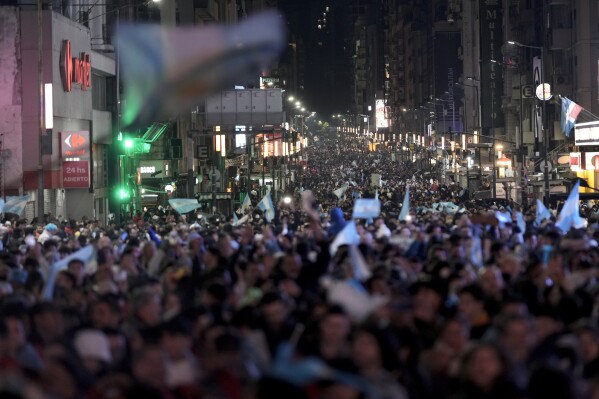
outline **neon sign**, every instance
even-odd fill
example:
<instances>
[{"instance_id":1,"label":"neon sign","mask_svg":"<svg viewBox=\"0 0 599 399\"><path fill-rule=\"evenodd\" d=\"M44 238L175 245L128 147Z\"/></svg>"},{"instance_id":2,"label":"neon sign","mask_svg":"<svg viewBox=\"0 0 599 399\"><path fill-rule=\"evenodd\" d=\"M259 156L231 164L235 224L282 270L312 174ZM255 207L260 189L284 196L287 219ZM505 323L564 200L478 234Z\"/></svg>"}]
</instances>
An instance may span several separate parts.
<instances>
[{"instance_id":1,"label":"neon sign","mask_svg":"<svg viewBox=\"0 0 599 399\"><path fill-rule=\"evenodd\" d=\"M72 56L71 49L71 45L69 40L64 40L62 46L60 61L60 69L63 87L66 92L70 92L72 88L72 83L75 83L81 87L84 91L91 86L91 61L90 54L83 52L81 53L79 58Z\"/></svg>"}]
</instances>

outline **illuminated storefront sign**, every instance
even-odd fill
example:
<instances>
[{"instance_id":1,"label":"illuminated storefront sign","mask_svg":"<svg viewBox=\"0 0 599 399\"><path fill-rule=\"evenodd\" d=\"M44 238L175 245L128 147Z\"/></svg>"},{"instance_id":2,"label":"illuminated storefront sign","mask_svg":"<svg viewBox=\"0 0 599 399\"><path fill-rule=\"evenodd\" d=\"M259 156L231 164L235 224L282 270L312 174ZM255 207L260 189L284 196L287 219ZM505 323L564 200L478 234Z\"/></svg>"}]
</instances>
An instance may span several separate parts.
<instances>
[{"instance_id":1,"label":"illuminated storefront sign","mask_svg":"<svg viewBox=\"0 0 599 399\"><path fill-rule=\"evenodd\" d=\"M62 170L62 174L63 188L90 188L90 178L89 161L63 161Z\"/></svg>"},{"instance_id":2,"label":"illuminated storefront sign","mask_svg":"<svg viewBox=\"0 0 599 399\"><path fill-rule=\"evenodd\" d=\"M91 59L89 54L82 52L79 57L73 57L71 51L71 44L69 40L63 40L60 60L60 69L64 92L71 92L73 82L80 86L82 90L87 90L91 85Z\"/></svg>"}]
</instances>

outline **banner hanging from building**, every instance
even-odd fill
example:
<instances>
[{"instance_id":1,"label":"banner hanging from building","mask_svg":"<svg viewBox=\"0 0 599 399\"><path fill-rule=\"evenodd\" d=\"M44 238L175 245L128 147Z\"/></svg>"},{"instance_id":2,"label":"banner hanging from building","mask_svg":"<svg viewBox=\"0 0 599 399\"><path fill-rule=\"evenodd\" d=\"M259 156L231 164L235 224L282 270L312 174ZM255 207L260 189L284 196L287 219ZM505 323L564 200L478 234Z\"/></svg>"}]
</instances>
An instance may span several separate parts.
<instances>
[{"instance_id":1,"label":"banner hanging from building","mask_svg":"<svg viewBox=\"0 0 599 399\"><path fill-rule=\"evenodd\" d=\"M479 8L480 12L480 35L481 41L480 45L481 53L480 57L481 63L481 87L482 127L487 129L504 127L504 116L501 108L502 104L503 88L503 72L501 63L503 61L503 57L501 49L503 44L503 29L502 2L497 0L481 0ZM492 60L501 62L500 63L490 61Z\"/></svg>"}]
</instances>

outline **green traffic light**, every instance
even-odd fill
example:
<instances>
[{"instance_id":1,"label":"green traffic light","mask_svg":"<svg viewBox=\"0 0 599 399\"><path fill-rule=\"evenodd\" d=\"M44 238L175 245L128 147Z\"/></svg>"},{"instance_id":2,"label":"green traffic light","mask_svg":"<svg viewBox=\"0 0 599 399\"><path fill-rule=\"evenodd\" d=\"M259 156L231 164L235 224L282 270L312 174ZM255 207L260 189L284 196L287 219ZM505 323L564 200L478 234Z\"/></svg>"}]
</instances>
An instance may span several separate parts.
<instances>
[{"instance_id":1,"label":"green traffic light","mask_svg":"<svg viewBox=\"0 0 599 399\"><path fill-rule=\"evenodd\" d=\"M124 147L128 149L129 149L133 148L134 144L134 140L130 139L125 139L124 142Z\"/></svg>"},{"instance_id":2,"label":"green traffic light","mask_svg":"<svg viewBox=\"0 0 599 399\"><path fill-rule=\"evenodd\" d=\"M119 192L119 196L121 200L128 199L130 196L130 194L127 188L120 188Z\"/></svg>"}]
</instances>

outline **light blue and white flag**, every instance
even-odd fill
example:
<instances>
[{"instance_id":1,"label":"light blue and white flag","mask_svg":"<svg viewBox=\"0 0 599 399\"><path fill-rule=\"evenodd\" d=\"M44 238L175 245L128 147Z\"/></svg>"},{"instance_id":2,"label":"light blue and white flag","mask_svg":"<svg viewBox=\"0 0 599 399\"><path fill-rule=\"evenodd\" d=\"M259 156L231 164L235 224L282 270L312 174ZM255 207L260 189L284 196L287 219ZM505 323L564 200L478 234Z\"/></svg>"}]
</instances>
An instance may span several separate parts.
<instances>
[{"instance_id":1,"label":"light blue and white flag","mask_svg":"<svg viewBox=\"0 0 599 399\"><path fill-rule=\"evenodd\" d=\"M442 211L448 214L453 215L459 211L459 207L455 204L452 202L440 202L439 205L441 207Z\"/></svg>"},{"instance_id":2,"label":"light blue and white flag","mask_svg":"<svg viewBox=\"0 0 599 399\"><path fill-rule=\"evenodd\" d=\"M557 219L556 225L563 233L567 233L573 226L575 229L586 227L586 220L580 217L579 210L579 182L577 182L572 189Z\"/></svg>"},{"instance_id":3,"label":"light blue and white flag","mask_svg":"<svg viewBox=\"0 0 599 399\"><path fill-rule=\"evenodd\" d=\"M550 212L545 206L539 199L537 199L536 204L536 210L535 225L539 226L542 222L544 219L550 220L552 216Z\"/></svg>"},{"instance_id":4,"label":"light blue and white flag","mask_svg":"<svg viewBox=\"0 0 599 399\"><path fill-rule=\"evenodd\" d=\"M410 207L410 190L409 186L408 186L405 194L400 214L398 218L401 221L405 221L408 219Z\"/></svg>"},{"instance_id":5,"label":"light blue and white flag","mask_svg":"<svg viewBox=\"0 0 599 399\"><path fill-rule=\"evenodd\" d=\"M117 44L127 107L123 109L122 124L137 128L149 125L153 122L169 119L211 94L227 88L256 74L277 57L286 45L284 19L273 10L257 13L235 25L212 25L200 27L170 27L146 24L121 24L117 32Z\"/></svg>"},{"instance_id":6,"label":"light blue and white flag","mask_svg":"<svg viewBox=\"0 0 599 399\"><path fill-rule=\"evenodd\" d=\"M333 195L334 194L340 199L344 196L350 184L346 183L339 188L333 191Z\"/></svg>"},{"instance_id":7,"label":"light blue and white flag","mask_svg":"<svg viewBox=\"0 0 599 399\"><path fill-rule=\"evenodd\" d=\"M498 221L501 228L505 227L505 224L512 223L511 213L505 212L495 211L495 216Z\"/></svg>"},{"instance_id":8,"label":"light blue and white flag","mask_svg":"<svg viewBox=\"0 0 599 399\"><path fill-rule=\"evenodd\" d=\"M257 207L263 211L268 222L272 222L275 216L275 211L273 202L270 193L267 193L258 204Z\"/></svg>"},{"instance_id":9,"label":"light blue and white flag","mask_svg":"<svg viewBox=\"0 0 599 399\"><path fill-rule=\"evenodd\" d=\"M237 226L239 222L239 219L235 211L233 214L233 226Z\"/></svg>"},{"instance_id":10,"label":"light blue and white flag","mask_svg":"<svg viewBox=\"0 0 599 399\"><path fill-rule=\"evenodd\" d=\"M339 247L345 245L359 245L360 241L356 226L354 221L349 221L345 226L336 236L332 243L330 245L329 249L331 256L335 255Z\"/></svg>"},{"instance_id":11,"label":"light blue and white flag","mask_svg":"<svg viewBox=\"0 0 599 399\"><path fill-rule=\"evenodd\" d=\"M180 214L185 214L190 212L201 207L201 205L197 199L177 198L173 199L169 199L169 203L174 210Z\"/></svg>"},{"instance_id":12,"label":"light blue and white flag","mask_svg":"<svg viewBox=\"0 0 599 399\"><path fill-rule=\"evenodd\" d=\"M66 269L69 263L73 260L79 260L86 264L92 260L95 253L94 245L88 245L83 248L59 261L55 263L51 266L47 281L44 287L43 296L44 300L52 300L54 295L54 289L57 275L61 271Z\"/></svg>"},{"instance_id":13,"label":"light blue and white flag","mask_svg":"<svg viewBox=\"0 0 599 399\"><path fill-rule=\"evenodd\" d=\"M241 206L241 211L244 213L251 210L252 208L251 198L249 193L246 193L243 202Z\"/></svg>"},{"instance_id":14,"label":"light blue and white flag","mask_svg":"<svg viewBox=\"0 0 599 399\"><path fill-rule=\"evenodd\" d=\"M350 262L352 267L354 278L360 281L366 281L373 275L364 257L356 245L351 245L349 249L350 258Z\"/></svg>"},{"instance_id":15,"label":"light blue and white flag","mask_svg":"<svg viewBox=\"0 0 599 399\"><path fill-rule=\"evenodd\" d=\"M31 200L29 195L24 196L20 196L8 197L4 205L3 210L4 213L12 213L21 216L25 208L26 204Z\"/></svg>"},{"instance_id":16,"label":"light blue and white flag","mask_svg":"<svg viewBox=\"0 0 599 399\"><path fill-rule=\"evenodd\" d=\"M521 234L524 234L526 231L526 223L523 216L522 212L516 212L516 215L517 225L519 228L521 232Z\"/></svg>"},{"instance_id":17,"label":"light blue and white flag","mask_svg":"<svg viewBox=\"0 0 599 399\"><path fill-rule=\"evenodd\" d=\"M365 218L363 219L375 218L380 215L381 207L381 202L377 199L356 199L353 210L352 218Z\"/></svg>"}]
</instances>

